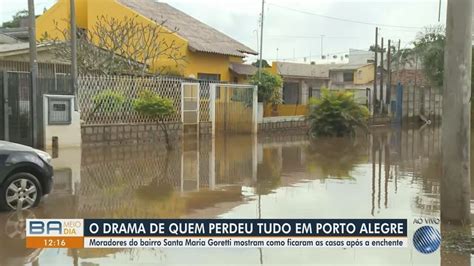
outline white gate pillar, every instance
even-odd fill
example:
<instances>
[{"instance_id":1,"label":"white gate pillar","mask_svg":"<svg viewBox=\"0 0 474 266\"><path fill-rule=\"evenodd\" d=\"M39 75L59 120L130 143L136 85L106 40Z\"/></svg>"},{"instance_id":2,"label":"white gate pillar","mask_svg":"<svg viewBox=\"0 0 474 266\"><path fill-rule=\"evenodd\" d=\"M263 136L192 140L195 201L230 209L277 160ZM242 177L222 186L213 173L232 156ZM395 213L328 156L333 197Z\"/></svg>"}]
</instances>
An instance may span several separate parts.
<instances>
[{"instance_id":1,"label":"white gate pillar","mask_svg":"<svg viewBox=\"0 0 474 266\"><path fill-rule=\"evenodd\" d=\"M253 134L257 134L258 130L258 86L253 86L253 92L252 111L252 121L253 123L252 128L252 132Z\"/></svg>"},{"instance_id":2,"label":"white gate pillar","mask_svg":"<svg viewBox=\"0 0 474 266\"><path fill-rule=\"evenodd\" d=\"M215 125L216 115L215 111L216 105L215 106L216 96L216 91L217 85L215 84L210 84L210 118L212 127L211 130L211 136L214 137L215 135Z\"/></svg>"}]
</instances>

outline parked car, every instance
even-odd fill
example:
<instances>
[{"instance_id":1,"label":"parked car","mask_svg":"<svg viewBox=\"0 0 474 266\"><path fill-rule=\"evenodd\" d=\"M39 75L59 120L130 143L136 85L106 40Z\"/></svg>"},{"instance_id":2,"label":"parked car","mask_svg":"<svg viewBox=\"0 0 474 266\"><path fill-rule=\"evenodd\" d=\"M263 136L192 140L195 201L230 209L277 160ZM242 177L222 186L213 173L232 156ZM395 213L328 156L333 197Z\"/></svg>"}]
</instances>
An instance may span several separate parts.
<instances>
[{"instance_id":1,"label":"parked car","mask_svg":"<svg viewBox=\"0 0 474 266\"><path fill-rule=\"evenodd\" d=\"M51 165L51 156L46 152L22 145L4 141L0 141L0 210L25 210L37 206L43 196L49 194L52 188L53 180L53 168Z\"/></svg>"}]
</instances>

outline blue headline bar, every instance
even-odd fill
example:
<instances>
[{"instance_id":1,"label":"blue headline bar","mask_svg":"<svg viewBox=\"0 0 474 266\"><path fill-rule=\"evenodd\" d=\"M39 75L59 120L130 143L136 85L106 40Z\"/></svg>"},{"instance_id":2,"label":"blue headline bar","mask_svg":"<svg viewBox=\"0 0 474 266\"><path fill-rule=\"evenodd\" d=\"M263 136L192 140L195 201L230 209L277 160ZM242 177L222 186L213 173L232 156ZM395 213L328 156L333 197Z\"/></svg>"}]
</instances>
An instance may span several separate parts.
<instances>
[{"instance_id":1,"label":"blue headline bar","mask_svg":"<svg viewBox=\"0 0 474 266\"><path fill-rule=\"evenodd\" d=\"M170 237L190 237L194 236L201 237L213 237L218 236L233 237L272 237L276 236L295 237L315 236L326 237L348 236L353 237L407 237L407 219L402 219L84 219L84 237L106 236L113 237L145 237L149 236Z\"/></svg>"}]
</instances>

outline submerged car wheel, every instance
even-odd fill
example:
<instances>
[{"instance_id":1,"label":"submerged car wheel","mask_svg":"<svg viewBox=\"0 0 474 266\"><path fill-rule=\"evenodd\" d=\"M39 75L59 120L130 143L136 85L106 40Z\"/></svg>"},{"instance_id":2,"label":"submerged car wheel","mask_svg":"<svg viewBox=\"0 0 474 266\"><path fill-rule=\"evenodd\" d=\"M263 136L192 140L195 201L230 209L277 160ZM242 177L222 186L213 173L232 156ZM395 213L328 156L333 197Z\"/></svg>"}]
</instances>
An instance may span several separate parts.
<instances>
[{"instance_id":1,"label":"submerged car wheel","mask_svg":"<svg viewBox=\"0 0 474 266\"><path fill-rule=\"evenodd\" d=\"M28 173L17 173L8 178L4 183L1 188L0 195L0 207L4 210L25 210L36 206L40 202L42 194L42 190L38 179L34 176Z\"/></svg>"}]
</instances>

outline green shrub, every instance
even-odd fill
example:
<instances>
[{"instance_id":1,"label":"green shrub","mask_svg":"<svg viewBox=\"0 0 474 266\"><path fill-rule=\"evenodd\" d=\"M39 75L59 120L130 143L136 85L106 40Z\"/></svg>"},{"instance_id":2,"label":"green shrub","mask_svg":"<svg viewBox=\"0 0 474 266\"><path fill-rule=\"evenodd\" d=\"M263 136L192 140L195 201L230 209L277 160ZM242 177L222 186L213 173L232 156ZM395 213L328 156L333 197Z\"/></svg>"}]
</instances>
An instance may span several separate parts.
<instances>
[{"instance_id":1,"label":"green shrub","mask_svg":"<svg viewBox=\"0 0 474 266\"><path fill-rule=\"evenodd\" d=\"M251 77L250 83L258 86L258 100L266 104L281 104L282 102L281 88L283 83L282 79L279 75L273 74L267 70L262 70L260 76L258 70L255 75Z\"/></svg>"},{"instance_id":2,"label":"green shrub","mask_svg":"<svg viewBox=\"0 0 474 266\"><path fill-rule=\"evenodd\" d=\"M92 98L92 101L94 106L92 110L87 117L87 119L94 117L97 112L102 113L110 113L115 112L121 109L125 103L125 99L124 95L120 92L116 92L110 89L108 89L99 93Z\"/></svg>"},{"instance_id":3,"label":"green shrub","mask_svg":"<svg viewBox=\"0 0 474 266\"><path fill-rule=\"evenodd\" d=\"M352 93L344 91L331 91L327 89L322 90L321 98L317 99L312 98L310 101L310 110L309 119L311 123L311 135L315 137L320 136L342 136L352 134L354 133L357 126L365 127L369 116L369 110L364 106L360 105L355 101Z\"/></svg>"},{"instance_id":4,"label":"green shrub","mask_svg":"<svg viewBox=\"0 0 474 266\"><path fill-rule=\"evenodd\" d=\"M94 109L94 114L96 111L111 112L116 111L120 109L123 105L125 101L125 99L124 95L120 92L116 92L112 90L108 89L101 92L93 97Z\"/></svg>"},{"instance_id":5,"label":"green shrub","mask_svg":"<svg viewBox=\"0 0 474 266\"><path fill-rule=\"evenodd\" d=\"M171 149L171 145L169 139L167 128L167 124L165 122L166 118L174 114L176 111L173 105L173 101L171 99L159 96L157 93L148 90L144 90L139 94L138 98L133 101L133 106L134 110L143 115L147 116L152 119L163 129L168 150Z\"/></svg>"}]
</instances>

